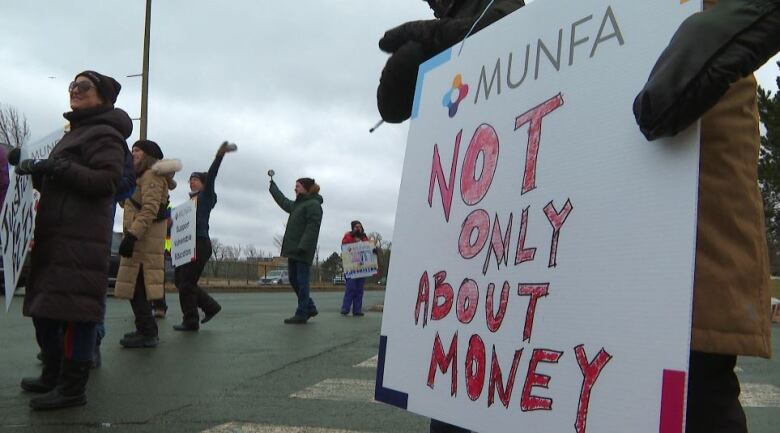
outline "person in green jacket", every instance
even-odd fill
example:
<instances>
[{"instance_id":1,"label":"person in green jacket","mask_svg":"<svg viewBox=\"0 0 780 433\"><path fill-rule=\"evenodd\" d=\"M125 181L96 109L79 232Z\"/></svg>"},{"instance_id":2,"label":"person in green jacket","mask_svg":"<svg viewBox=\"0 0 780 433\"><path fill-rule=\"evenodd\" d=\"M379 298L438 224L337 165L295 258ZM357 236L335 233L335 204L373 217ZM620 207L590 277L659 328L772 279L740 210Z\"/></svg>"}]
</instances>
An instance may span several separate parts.
<instances>
[{"instance_id":1,"label":"person in green jacket","mask_svg":"<svg viewBox=\"0 0 780 433\"><path fill-rule=\"evenodd\" d=\"M321 205L323 200L319 193L320 187L313 179L304 177L297 180L295 184L296 199L292 201L281 192L274 181L270 181L269 191L276 202L285 212L289 213L281 249L281 255L288 258L289 279L298 299L298 304L294 315L284 320L285 324L305 324L311 318L319 314L310 295L310 269L315 254L323 213Z\"/></svg>"}]
</instances>

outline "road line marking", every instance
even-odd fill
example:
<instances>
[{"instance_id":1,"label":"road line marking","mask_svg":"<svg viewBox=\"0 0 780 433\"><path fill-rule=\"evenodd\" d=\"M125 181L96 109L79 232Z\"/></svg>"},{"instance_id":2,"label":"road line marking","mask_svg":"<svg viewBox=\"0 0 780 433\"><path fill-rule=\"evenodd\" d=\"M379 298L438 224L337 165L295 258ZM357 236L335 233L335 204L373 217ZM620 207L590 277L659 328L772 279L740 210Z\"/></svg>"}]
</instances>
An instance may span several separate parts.
<instances>
[{"instance_id":1,"label":"road line marking","mask_svg":"<svg viewBox=\"0 0 780 433\"><path fill-rule=\"evenodd\" d=\"M201 433L365 433L357 431L338 429L331 429L315 427L266 425L262 424L245 423L231 422L202 431Z\"/></svg>"},{"instance_id":2,"label":"road line marking","mask_svg":"<svg viewBox=\"0 0 780 433\"><path fill-rule=\"evenodd\" d=\"M290 396L292 398L340 401L369 402L374 402L375 380L343 379L333 379L329 378L310 387L295 393Z\"/></svg>"},{"instance_id":3,"label":"road line marking","mask_svg":"<svg viewBox=\"0 0 780 433\"><path fill-rule=\"evenodd\" d=\"M366 360L358 364L353 366L354 367L367 368L375 368L377 367L378 359L378 355L373 356L373 357Z\"/></svg>"},{"instance_id":4,"label":"road line marking","mask_svg":"<svg viewBox=\"0 0 780 433\"><path fill-rule=\"evenodd\" d=\"M780 408L780 389L776 386L765 384L742 383L741 385L742 393L741 391L740 401L744 407L763 408Z\"/></svg>"}]
</instances>

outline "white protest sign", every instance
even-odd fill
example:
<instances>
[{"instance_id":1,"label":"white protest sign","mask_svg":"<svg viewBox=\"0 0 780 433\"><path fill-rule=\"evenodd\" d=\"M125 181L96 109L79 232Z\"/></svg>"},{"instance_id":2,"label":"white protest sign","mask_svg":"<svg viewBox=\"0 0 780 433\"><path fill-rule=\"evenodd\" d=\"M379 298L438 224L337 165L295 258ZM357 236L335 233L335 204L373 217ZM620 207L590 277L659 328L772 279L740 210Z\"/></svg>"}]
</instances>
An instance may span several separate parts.
<instances>
[{"instance_id":1,"label":"white protest sign","mask_svg":"<svg viewBox=\"0 0 780 433\"><path fill-rule=\"evenodd\" d=\"M363 278L375 275L378 271L378 263L376 254L373 251L375 246L372 242L364 241L342 245L342 263L345 278Z\"/></svg>"},{"instance_id":2,"label":"white protest sign","mask_svg":"<svg viewBox=\"0 0 780 433\"><path fill-rule=\"evenodd\" d=\"M189 200L175 207L174 207L171 213L172 222L171 231L171 255L173 267L177 267L195 261L196 249L196 200Z\"/></svg>"},{"instance_id":3,"label":"white protest sign","mask_svg":"<svg viewBox=\"0 0 780 433\"><path fill-rule=\"evenodd\" d=\"M381 330L376 399L479 432L682 433L690 338L698 174L698 126L672 138L648 143L640 133L632 113L632 104L657 58L682 20L701 9L701 1L587 0L579 1L537 0L466 40L461 56L456 45L420 67L398 203L391 264Z\"/></svg>"},{"instance_id":4,"label":"white protest sign","mask_svg":"<svg viewBox=\"0 0 780 433\"><path fill-rule=\"evenodd\" d=\"M29 245L33 238L35 222L35 212L39 193L33 189L31 176L17 176L12 167L9 171L9 187L0 215L0 242L2 242L2 253L5 293L5 306L7 311L10 306L19 276L27 255ZM21 148L21 159L37 159L46 158L63 135L63 130L57 130L35 142L26 145Z\"/></svg>"}]
</instances>

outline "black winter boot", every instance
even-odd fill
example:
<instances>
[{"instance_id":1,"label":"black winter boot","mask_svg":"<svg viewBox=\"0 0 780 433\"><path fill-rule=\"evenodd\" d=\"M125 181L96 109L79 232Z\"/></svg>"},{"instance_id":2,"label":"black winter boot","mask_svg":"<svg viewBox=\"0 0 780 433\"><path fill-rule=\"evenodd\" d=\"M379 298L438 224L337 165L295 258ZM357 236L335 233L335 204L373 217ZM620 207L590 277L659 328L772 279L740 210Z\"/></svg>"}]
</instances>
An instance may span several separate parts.
<instances>
[{"instance_id":1,"label":"black winter boot","mask_svg":"<svg viewBox=\"0 0 780 433\"><path fill-rule=\"evenodd\" d=\"M156 335L145 335L138 333L122 338L120 341L120 345L126 348L153 348L157 346L159 340Z\"/></svg>"},{"instance_id":2,"label":"black winter boot","mask_svg":"<svg viewBox=\"0 0 780 433\"><path fill-rule=\"evenodd\" d=\"M34 410L52 410L85 405L87 403L85 394L86 384L88 380L91 361L75 361L64 359L59 382L54 390L39 397L31 399L29 405Z\"/></svg>"},{"instance_id":3,"label":"black winter boot","mask_svg":"<svg viewBox=\"0 0 780 433\"><path fill-rule=\"evenodd\" d=\"M46 393L52 391L57 385L61 370L62 364L62 353L47 354L39 353L43 366L41 374L39 378L23 378L21 382L21 388L26 391L37 393Z\"/></svg>"}]
</instances>

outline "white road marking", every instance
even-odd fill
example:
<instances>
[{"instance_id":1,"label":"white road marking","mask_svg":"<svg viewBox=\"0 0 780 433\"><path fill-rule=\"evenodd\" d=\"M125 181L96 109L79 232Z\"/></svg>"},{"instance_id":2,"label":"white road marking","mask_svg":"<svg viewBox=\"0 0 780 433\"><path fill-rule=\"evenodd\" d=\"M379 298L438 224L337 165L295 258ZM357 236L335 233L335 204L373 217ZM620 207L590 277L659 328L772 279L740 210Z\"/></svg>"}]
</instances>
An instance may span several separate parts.
<instances>
[{"instance_id":1,"label":"white road marking","mask_svg":"<svg viewBox=\"0 0 780 433\"><path fill-rule=\"evenodd\" d=\"M321 382L295 393L290 396L291 398L310 399L338 401L374 402L375 381L371 380L345 379L326 379Z\"/></svg>"},{"instance_id":2,"label":"white road marking","mask_svg":"<svg viewBox=\"0 0 780 433\"><path fill-rule=\"evenodd\" d=\"M231 422L205 430L200 433L361 433L361 432L350 430L332 429L313 427L291 426L281 426L246 423Z\"/></svg>"},{"instance_id":3,"label":"white road marking","mask_svg":"<svg viewBox=\"0 0 780 433\"><path fill-rule=\"evenodd\" d=\"M780 408L780 389L776 386L765 384L742 383L740 401L744 407L763 408Z\"/></svg>"},{"instance_id":4,"label":"white road marking","mask_svg":"<svg viewBox=\"0 0 780 433\"><path fill-rule=\"evenodd\" d=\"M378 355L373 356L373 357L366 360L352 367L369 368L375 368L377 367L378 359Z\"/></svg>"}]
</instances>

